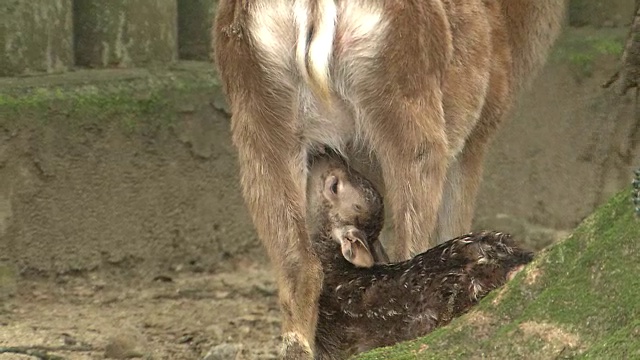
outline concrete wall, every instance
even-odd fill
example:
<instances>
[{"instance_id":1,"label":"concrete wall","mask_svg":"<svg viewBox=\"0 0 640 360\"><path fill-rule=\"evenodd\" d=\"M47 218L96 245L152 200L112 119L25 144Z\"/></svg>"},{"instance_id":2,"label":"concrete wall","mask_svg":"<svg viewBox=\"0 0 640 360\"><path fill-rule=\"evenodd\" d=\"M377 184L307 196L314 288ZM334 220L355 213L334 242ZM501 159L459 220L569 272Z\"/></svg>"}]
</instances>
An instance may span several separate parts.
<instances>
[{"instance_id":1,"label":"concrete wall","mask_svg":"<svg viewBox=\"0 0 640 360\"><path fill-rule=\"evenodd\" d=\"M65 71L73 65L73 43L72 0L5 0L0 3L0 76L46 72L52 73Z\"/></svg>"},{"instance_id":2,"label":"concrete wall","mask_svg":"<svg viewBox=\"0 0 640 360\"><path fill-rule=\"evenodd\" d=\"M74 0L74 23L76 65L80 66L99 67L126 67L143 66L153 62L164 64L174 62L177 58L177 4L175 0L112 0L108 1L96 0Z\"/></svg>"},{"instance_id":3,"label":"concrete wall","mask_svg":"<svg viewBox=\"0 0 640 360\"><path fill-rule=\"evenodd\" d=\"M188 60L209 60L211 40L210 30L218 0L115 0L111 1L89 0L7 0L0 3L0 76L64 71L75 65L97 67L122 67L143 66L150 62L163 63L172 63L178 58ZM572 26L586 26L608 27L625 26L630 22L635 0L570 0L568 22Z\"/></svg>"},{"instance_id":4,"label":"concrete wall","mask_svg":"<svg viewBox=\"0 0 640 360\"><path fill-rule=\"evenodd\" d=\"M181 59L206 61L210 59L211 45L211 32L215 11L219 0L191 0L189 1L178 1L178 23L179 31L178 35L179 55Z\"/></svg>"},{"instance_id":5,"label":"concrete wall","mask_svg":"<svg viewBox=\"0 0 640 360\"><path fill-rule=\"evenodd\" d=\"M609 27L624 26L630 24L633 17L633 13L635 6L635 0L571 0L569 4L569 10L568 21L571 26L584 26L589 25L599 27Z\"/></svg>"},{"instance_id":6,"label":"concrete wall","mask_svg":"<svg viewBox=\"0 0 640 360\"><path fill-rule=\"evenodd\" d=\"M210 30L218 0L114 0L110 1L92 0L5 0L0 3L0 76L9 76L48 73L58 73L79 67L104 68L125 68L173 64L177 59L194 60L206 60L210 58L211 41Z\"/></svg>"}]
</instances>

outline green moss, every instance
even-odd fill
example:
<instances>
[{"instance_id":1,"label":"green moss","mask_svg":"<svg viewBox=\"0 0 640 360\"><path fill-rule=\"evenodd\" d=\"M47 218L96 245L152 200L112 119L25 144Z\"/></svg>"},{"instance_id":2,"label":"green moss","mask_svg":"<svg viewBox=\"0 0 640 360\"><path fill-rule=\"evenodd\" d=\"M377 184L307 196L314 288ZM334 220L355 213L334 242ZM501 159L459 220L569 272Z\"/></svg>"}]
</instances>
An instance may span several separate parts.
<instances>
[{"instance_id":1,"label":"green moss","mask_svg":"<svg viewBox=\"0 0 640 360\"><path fill-rule=\"evenodd\" d=\"M640 319L618 329L613 330L609 336L606 336L592 345L588 350L581 354L580 358L589 359L600 359L604 358L619 359L640 358L640 348L638 345L638 337L640 337Z\"/></svg>"},{"instance_id":2,"label":"green moss","mask_svg":"<svg viewBox=\"0 0 640 360\"><path fill-rule=\"evenodd\" d=\"M196 93L212 96L219 91L219 84L211 64L202 63L194 67L157 71L152 73L146 70L129 70L125 71L103 70L81 71L71 74L59 75L51 77L19 79L1 79L0 86L0 126L10 127L30 122L37 124L45 124L59 122L75 127L91 124L115 123L120 125L127 132L135 131L141 123L152 123L159 126L170 125L175 119L186 98Z\"/></svg>"},{"instance_id":3,"label":"green moss","mask_svg":"<svg viewBox=\"0 0 640 360\"><path fill-rule=\"evenodd\" d=\"M640 239L640 220L634 217L629 191L625 190L615 196L582 223L569 238L542 251L531 264L503 289L493 292L468 314L420 339L403 343L393 347L377 349L357 357L357 359L432 359L455 358L537 358L567 357L598 358L633 358L640 355Z\"/></svg>"},{"instance_id":4,"label":"green moss","mask_svg":"<svg viewBox=\"0 0 640 360\"><path fill-rule=\"evenodd\" d=\"M586 29L568 29L561 37L555 47L550 57L550 61L566 63L574 74L578 80L585 77L589 77L593 74L594 64L600 56L609 56L620 57L624 49L624 43L627 35L626 30L618 29L599 29L597 33L588 28Z\"/></svg>"}]
</instances>

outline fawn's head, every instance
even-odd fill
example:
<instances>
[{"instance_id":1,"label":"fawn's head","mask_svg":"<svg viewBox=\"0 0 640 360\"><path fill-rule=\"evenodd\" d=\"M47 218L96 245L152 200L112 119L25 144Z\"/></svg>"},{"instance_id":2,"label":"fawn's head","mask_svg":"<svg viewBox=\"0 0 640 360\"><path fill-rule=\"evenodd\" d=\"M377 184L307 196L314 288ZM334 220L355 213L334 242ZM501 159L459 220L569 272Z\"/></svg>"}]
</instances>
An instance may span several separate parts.
<instances>
[{"instance_id":1,"label":"fawn's head","mask_svg":"<svg viewBox=\"0 0 640 360\"><path fill-rule=\"evenodd\" d=\"M384 216L383 200L381 195L367 179L350 167L336 155L326 155L314 159L310 167L307 189L309 229L314 241L323 242L314 245L317 251L326 252L335 251L336 243L340 245L341 252L346 260L359 267L369 267L377 262L386 261L387 257L379 241L378 237L383 226Z\"/></svg>"}]
</instances>

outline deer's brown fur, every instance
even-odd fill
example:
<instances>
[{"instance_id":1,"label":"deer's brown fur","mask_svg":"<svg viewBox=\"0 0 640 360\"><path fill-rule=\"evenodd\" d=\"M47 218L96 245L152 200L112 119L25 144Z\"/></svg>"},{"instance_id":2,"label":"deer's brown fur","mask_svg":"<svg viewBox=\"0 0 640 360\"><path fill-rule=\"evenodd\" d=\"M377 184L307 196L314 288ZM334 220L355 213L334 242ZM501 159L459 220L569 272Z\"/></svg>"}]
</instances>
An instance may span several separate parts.
<instances>
[{"instance_id":1,"label":"deer's brown fur","mask_svg":"<svg viewBox=\"0 0 640 360\"><path fill-rule=\"evenodd\" d=\"M232 112L232 140L238 150L243 195L256 228L277 273L283 325L286 358L310 357L317 319L317 302L322 281L321 265L311 250L306 228L306 157L325 145L347 155L359 151L371 154L372 161L362 164L381 180L392 217L396 240L391 253L394 260L402 260L469 229L486 147L509 108L517 91L540 69L560 29L566 1L560 0L220 0L213 31L215 59Z\"/></svg>"}]
</instances>

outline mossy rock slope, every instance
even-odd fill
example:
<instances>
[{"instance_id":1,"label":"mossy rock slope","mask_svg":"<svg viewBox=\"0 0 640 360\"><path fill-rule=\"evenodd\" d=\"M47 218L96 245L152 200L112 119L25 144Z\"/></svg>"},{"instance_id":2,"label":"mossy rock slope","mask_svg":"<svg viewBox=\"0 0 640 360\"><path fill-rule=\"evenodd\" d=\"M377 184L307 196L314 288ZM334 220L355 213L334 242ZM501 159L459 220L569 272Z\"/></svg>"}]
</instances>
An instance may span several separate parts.
<instances>
[{"instance_id":1,"label":"mossy rock slope","mask_svg":"<svg viewBox=\"0 0 640 360\"><path fill-rule=\"evenodd\" d=\"M540 252L532 263L505 287L490 294L472 311L423 338L399 344L394 347L380 348L358 356L361 360L384 359L469 359L493 358L512 359L524 358L531 359L581 358L592 359L640 359L640 219L634 216L630 192L626 190L619 193L582 222L568 238Z\"/></svg>"}]
</instances>

